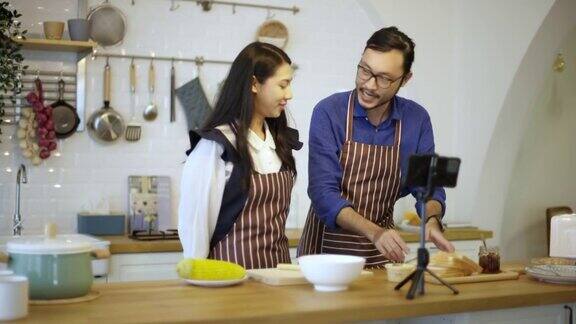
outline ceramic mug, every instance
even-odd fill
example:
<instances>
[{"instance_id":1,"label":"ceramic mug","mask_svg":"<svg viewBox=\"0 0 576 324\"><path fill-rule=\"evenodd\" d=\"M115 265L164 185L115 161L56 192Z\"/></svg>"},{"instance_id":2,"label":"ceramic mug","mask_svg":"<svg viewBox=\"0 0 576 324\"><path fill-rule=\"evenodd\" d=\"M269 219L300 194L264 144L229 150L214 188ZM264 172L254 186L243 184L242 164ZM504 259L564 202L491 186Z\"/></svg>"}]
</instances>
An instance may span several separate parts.
<instances>
[{"instance_id":1,"label":"ceramic mug","mask_svg":"<svg viewBox=\"0 0 576 324\"><path fill-rule=\"evenodd\" d=\"M85 19L69 19L68 22L68 29L71 40L76 41L89 41L90 30L88 21Z\"/></svg>"},{"instance_id":2,"label":"ceramic mug","mask_svg":"<svg viewBox=\"0 0 576 324\"><path fill-rule=\"evenodd\" d=\"M61 40L63 35L65 23L64 22L56 21L47 21L43 23L45 37L46 39L57 40Z\"/></svg>"},{"instance_id":3,"label":"ceramic mug","mask_svg":"<svg viewBox=\"0 0 576 324\"><path fill-rule=\"evenodd\" d=\"M6 276L0 276L0 321L14 320L25 317L28 313L28 282L27 278L23 276L8 275Z\"/></svg>"}]
</instances>

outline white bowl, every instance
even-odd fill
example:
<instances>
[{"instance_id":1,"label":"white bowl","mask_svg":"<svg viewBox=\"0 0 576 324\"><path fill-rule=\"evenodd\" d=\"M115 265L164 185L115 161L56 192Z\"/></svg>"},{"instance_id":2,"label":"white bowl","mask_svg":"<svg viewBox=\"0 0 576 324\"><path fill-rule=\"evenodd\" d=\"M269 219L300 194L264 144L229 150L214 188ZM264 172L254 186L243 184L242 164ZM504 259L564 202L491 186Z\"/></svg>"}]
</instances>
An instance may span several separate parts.
<instances>
[{"instance_id":1,"label":"white bowl","mask_svg":"<svg viewBox=\"0 0 576 324\"><path fill-rule=\"evenodd\" d=\"M326 254L320 255L308 255L297 258L302 272L307 280L312 283L317 291L330 292L346 290L351 282L359 277L364 266L365 262L364 258L357 256Z\"/></svg>"}]
</instances>

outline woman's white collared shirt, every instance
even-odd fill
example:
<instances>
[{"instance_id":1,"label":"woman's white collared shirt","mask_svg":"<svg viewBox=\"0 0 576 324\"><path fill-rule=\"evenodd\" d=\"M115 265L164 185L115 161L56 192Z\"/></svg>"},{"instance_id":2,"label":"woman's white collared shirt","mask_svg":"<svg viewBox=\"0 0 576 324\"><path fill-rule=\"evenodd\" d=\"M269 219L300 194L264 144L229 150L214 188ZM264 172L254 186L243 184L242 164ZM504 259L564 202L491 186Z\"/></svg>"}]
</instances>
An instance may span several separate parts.
<instances>
[{"instance_id":1,"label":"woman's white collared shirt","mask_svg":"<svg viewBox=\"0 0 576 324\"><path fill-rule=\"evenodd\" d=\"M233 166L232 162L225 162L221 157L224 151L224 146L214 141L201 139L188 157L183 167L180 190L180 200L178 210L178 227L180 240L182 244L184 258L206 258L209 253L210 241L215 229L221 205L225 186L232 172ZM281 168L282 163L276 152L276 145L267 124L263 123L266 135L264 141L250 129L248 133L248 148L252 159L254 170L259 173L264 174L279 172ZM236 145L236 137L228 124L217 127L235 147Z\"/></svg>"}]
</instances>

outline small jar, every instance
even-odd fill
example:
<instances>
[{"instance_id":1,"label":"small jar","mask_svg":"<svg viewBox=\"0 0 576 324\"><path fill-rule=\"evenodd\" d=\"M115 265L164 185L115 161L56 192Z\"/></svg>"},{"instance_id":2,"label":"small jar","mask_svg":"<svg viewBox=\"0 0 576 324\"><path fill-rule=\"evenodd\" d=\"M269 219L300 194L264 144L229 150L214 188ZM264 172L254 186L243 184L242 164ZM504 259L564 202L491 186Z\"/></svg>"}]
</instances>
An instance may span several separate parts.
<instances>
[{"instance_id":1,"label":"small jar","mask_svg":"<svg viewBox=\"0 0 576 324\"><path fill-rule=\"evenodd\" d=\"M479 265L483 268L482 273L489 274L494 274L500 272L500 255L498 247L487 247L481 246L479 252Z\"/></svg>"}]
</instances>

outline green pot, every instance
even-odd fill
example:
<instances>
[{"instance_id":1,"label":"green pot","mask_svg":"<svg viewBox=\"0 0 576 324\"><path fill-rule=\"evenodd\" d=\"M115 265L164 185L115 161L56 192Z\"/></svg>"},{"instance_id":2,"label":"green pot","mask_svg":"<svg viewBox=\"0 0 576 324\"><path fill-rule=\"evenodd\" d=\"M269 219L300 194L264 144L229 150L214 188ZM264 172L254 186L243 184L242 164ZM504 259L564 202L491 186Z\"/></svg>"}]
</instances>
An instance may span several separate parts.
<instances>
[{"instance_id":1,"label":"green pot","mask_svg":"<svg viewBox=\"0 0 576 324\"><path fill-rule=\"evenodd\" d=\"M73 298L83 296L89 293L93 280L91 264L91 257L89 252L84 253L44 255L40 254L26 254L10 253L10 259L7 266L16 274L26 276L29 281L29 293L30 299L39 300L60 299Z\"/></svg>"},{"instance_id":2,"label":"green pot","mask_svg":"<svg viewBox=\"0 0 576 324\"><path fill-rule=\"evenodd\" d=\"M30 299L37 300L64 299L84 296L89 293L93 280L91 263L92 257L92 248L89 243L81 242L75 242L54 236L50 237L40 236L17 237L7 243L8 261L8 268L16 274L26 276L29 282L29 293Z\"/></svg>"}]
</instances>

